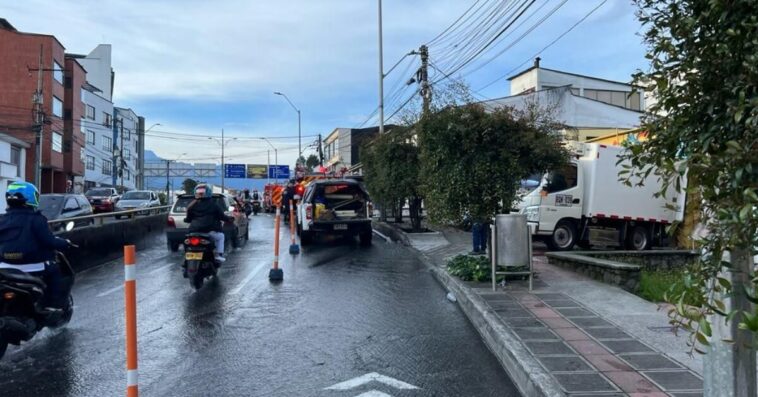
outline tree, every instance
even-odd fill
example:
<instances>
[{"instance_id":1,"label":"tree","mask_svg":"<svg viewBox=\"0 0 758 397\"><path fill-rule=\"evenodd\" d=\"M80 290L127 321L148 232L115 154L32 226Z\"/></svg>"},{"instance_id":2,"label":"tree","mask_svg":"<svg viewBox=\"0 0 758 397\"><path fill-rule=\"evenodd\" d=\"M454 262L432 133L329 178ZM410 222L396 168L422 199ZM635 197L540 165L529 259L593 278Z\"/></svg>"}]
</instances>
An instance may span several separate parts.
<instances>
[{"instance_id":1,"label":"tree","mask_svg":"<svg viewBox=\"0 0 758 397\"><path fill-rule=\"evenodd\" d=\"M381 204L383 208L403 203L407 200L409 204L409 215L413 231L419 231L421 227L421 208L422 196L420 187L419 174L420 166L419 147L415 144L411 128L405 127L397 127L386 133L377 137L362 148L361 156L363 164L366 184L374 200Z\"/></svg>"},{"instance_id":2,"label":"tree","mask_svg":"<svg viewBox=\"0 0 758 397\"><path fill-rule=\"evenodd\" d=\"M705 361L705 395L756 396L756 364L755 337L758 332L758 315L753 257L758 246L758 17L758 2L750 0L711 1L697 0L634 0L639 8L638 17L646 29L644 36L651 69L636 74L637 81L647 87L657 98L643 122L650 135L650 140L629 148L628 156L633 167L623 177L630 183L636 183L655 169L664 182L664 189L671 186L683 191L682 172L697 176L698 184L686 190L701 198L700 217L705 234L699 241L704 254L695 268L685 276L683 292L668 297L675 305L671 314L673 323L693 332L693 349L710 354ZM688 307L686 297L699 296L703 304Z\"/></svg>"},{"instance_id":3,"label":"tree","mask_svg":"<svg viewBox=\"0 0 758 397\"><path fill-rule=\"evenodd\" d=\"M306 164L306 160L304 156L300 155L297 160L296 164Z\"/></svg>"},{"instance_id":4,"label":"tree","mask_svg":"<svg viewBox=\"0 0 758 397\"><path fill-rule=\"evenodd\" d=\"M185 192L186 193L192 193L197 185L197 181L193 180L194 179L186 178L182 183L182 188Z\"/></svg>"},{"instance_id":5,"label":"tree","mask_svg":"<svg viewBox=\"0 0 758 397\"><path fill-rule=\"evenodd\" d=\"M320 164L320 160L319 159L316 155L312 154L310 155L309 155L304 164L305 164L308 169L313 170L316 166Z\"/></svg>"},{"instance_id":6,"label":"tree","mask_svg":"<svg viewBox=\"0 0 758 397\"><path fill-rule=\"evenodd\" d=\"M421 176L426 206L430 219L437 222L459 224L467 213L477 222L486 221L498 213L509 212L517 198L517 193L521 180L532 174L549 170L559 166L567 161L568 155L557 132L562 128L550 118L549 112L539 112L529 106L526 112L506 107L488 110L482 105L474 103L437 110L421 118L417 126L421 157Z\"/></svg>"}]
</instances>

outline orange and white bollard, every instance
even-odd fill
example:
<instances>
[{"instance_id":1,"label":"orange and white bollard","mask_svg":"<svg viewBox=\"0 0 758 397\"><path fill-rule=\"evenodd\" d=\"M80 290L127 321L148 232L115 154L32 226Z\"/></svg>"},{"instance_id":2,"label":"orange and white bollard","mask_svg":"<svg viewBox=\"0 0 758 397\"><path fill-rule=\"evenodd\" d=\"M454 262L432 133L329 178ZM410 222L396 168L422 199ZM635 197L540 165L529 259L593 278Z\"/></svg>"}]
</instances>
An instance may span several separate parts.
<instances>
[{"instance_id":1,"label":"orange and white bollard","mask_svg":"<svg viewBox=\"0 0 758 397\"><path fill-rule=\"evenodd\" d=\"M299 253L300 251L299 245L296 243L295 230L295 218L294 201L290 199L290 224L291 244L289 248L289 253L294 255Z\"/></svg>"},{"instance_id":2,"label":"orange and white bollard","mask_svg":"<svg viewBox=\"0 0 758 397\"><path fill-rule=\"evenodd\" d=\"M269 277L270 281L283 281L283 270L279 268L279 240L281 217L281 207L277 205L275 220L274 253L273 267L270 270Z\"/></svg>"},{"instance_id":3,"label":"orange and white bollard","mask_svg":"<svg viewBox=\"0 0 758 397\"><path fill-rule=\"evenodd\" d=\"M138 397L138 374L137 341L136 293L136 278L135 249L134 245L124 246L125 280L124 288L125 294L126 328L126 343L127 397Z\"/></svg>"}]
</instances>

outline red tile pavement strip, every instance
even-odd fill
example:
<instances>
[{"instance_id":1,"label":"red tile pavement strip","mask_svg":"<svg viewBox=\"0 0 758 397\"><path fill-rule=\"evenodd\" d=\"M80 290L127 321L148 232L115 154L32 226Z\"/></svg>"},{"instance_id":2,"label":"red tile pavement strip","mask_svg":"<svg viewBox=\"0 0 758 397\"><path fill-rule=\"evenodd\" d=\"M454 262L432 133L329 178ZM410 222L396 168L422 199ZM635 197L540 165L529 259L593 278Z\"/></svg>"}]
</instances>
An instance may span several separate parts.
<instances>
[{"instance_id":1,"label":"red tile pavement strip","mask_svg":"<svg viewBox=\"0 0 758 397\"><path fill-rule=\"evenodd\" d=\"M592 355L584 356L587 360L595 366L598 370L603 372L616 371L629 371L633 370L630 366L615 356L610 354L604 354L602 355Z\"/></svg>"},{"instance_id":2,"label":"red tile pavement strip","mask_svg":"<svg viewBox=\"0 0 758 397\"><path fill-rule=\"evenodd\" d=\"M534 314L537 318L545 323L587 360L623 391L637 397L650 396L648 397L667 396L661 389L641 375L603 346L591 339L577 327L568 321L560 314L552 309L539 306L543 302L534 295L534 299L526 299L526 295L518 298L526 308Z\"/></svg>"},{"instance_id":3,"label":"red tile pavement strip","mask_svg":"<svg viewBox=\"0 0 758 397\"><path fill-rule=\"evenodd\" d=\"M553 328L553 331L566 341L591 340L587 334L576 328Z\"/></svg>"},{"instance_id":4,"label":"red tile pavement strip","mask_svg":"<svg viewBox=\"0 0 758 397\"><path fill-rule=\"evenodd\" d=\"M660 389L637 372L631 371L616 371L614 372L604 372L603 374L607 377L624 391L628 393L647 393L660 392Z\"/></svg>"},{"instance_id":5,"label":"red tile pavement strip","mask_svg":"<svg viewBox=\"0 0 758 397\"><path fill-rule=\"evenodd\" d=\"M608 350L601 345L591 340L579 340L577 341L568 341L569 346L570 345L578 352L583 356L596 355L611 354Z\"/></svg>"}]
</instances>

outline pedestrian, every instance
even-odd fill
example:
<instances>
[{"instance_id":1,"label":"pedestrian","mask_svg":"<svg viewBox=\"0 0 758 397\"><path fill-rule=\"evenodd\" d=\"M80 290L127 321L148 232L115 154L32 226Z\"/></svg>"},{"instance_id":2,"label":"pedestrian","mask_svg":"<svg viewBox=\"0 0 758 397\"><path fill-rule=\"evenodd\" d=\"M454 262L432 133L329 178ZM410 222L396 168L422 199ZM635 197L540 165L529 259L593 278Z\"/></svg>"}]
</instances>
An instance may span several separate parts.
<instances>
[{"instance_id":1,"label":"pedestrian","mask_svg":"<svg viewBox=\"0 0 758 397\"><path fill-rule=\"evenodd\" d=\"M472 235L473 251L470 253L473 255L482 255L486 254L487 250L488 234L489 225L487 221L477 221L472 224Z\"/></svg>"}]
</instances>

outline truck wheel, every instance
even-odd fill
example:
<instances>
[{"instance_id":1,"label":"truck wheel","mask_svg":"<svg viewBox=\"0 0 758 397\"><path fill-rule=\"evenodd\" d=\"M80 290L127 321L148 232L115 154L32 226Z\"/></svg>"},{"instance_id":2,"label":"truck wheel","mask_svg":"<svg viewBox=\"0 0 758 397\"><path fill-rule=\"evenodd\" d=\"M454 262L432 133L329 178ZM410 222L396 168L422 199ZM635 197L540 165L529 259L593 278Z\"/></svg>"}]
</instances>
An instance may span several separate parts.
<instances>
[{"instance_id":1,"label":"truck wheel","mask_svg":"<svg viewBox=\"0 0 758 397\"><path fill-rule=\"evenodd\" d=\"M365 247L370 246L371 246L372 242L373 233L370 229L369 231L360 233L359 236L360 245Z\"/></svg>"},{"instance_id":2,"label":"truck wheel","mask_svg":"<svg viewBox=\"0 0 758 397\"><path fill-rule=\"evenodd\" d=\"M307 231L301 231L300 236L300 242L302 246L306 246L311 244L313 238L311 232Z\"/></svg>"},{"instance_id":3,"label":"truck wheel","mask_svg":"<svg viewBox=\"0 0 758 397\"><path fill-rule=\"evenodd\" d=\"M577 241L577 233L576 228L573 222L564 220L559 222L556 226L552 235L548 242L551 249L561 251L567 251L573 248Z\"/></svg>"},{"instance_id":4,"label":"truck wheel","mask_svg":"<svg viewBox=\"0 0 758 397\"><path fill-rule=\"evenodd\" d=\"M651 246L651 239L650 232L649 228L643 225L636 225L631 234L627 237L626 248L631 250L642 251L649 249Z\"/></svg>"}]
</instances>

